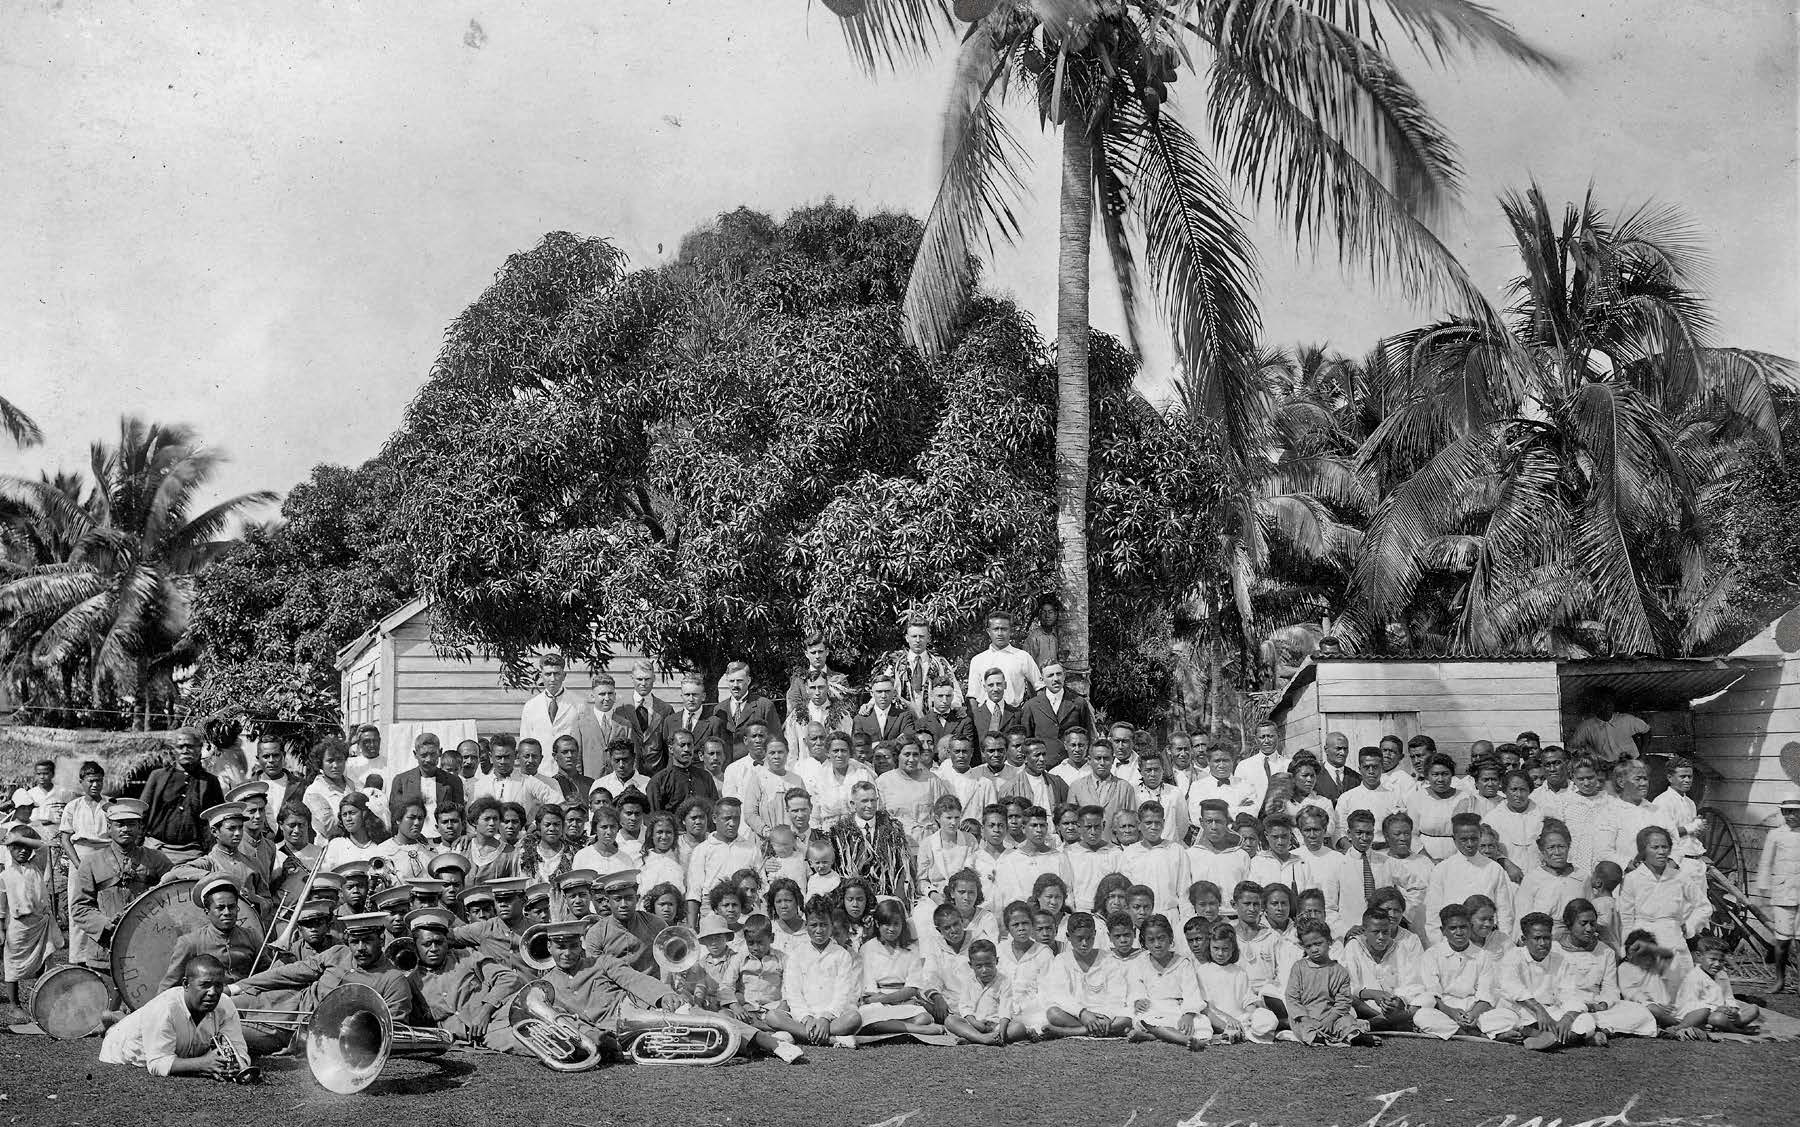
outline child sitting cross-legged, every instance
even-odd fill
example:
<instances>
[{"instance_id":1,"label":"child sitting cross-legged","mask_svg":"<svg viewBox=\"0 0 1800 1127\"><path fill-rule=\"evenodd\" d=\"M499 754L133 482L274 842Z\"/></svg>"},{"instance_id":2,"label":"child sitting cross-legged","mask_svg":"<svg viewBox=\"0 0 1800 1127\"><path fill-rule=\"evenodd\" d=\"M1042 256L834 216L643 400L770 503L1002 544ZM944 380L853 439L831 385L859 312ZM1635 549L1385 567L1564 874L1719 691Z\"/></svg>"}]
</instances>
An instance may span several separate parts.
<instances>
[{"instance_id":1,"label":"child sitting cross-legged","mask_svg":"<svg viewBox=\"0 0 1800 1127\"><path fill-rule=\"evenodd\" d=\"M1350 977L1344 967L1332 958L1332 935L1329 926L1320 920L1306 919L1298 926L1297 935L1305 957L1292 968L1284 999L1293 1036L1303 1044L1347 1045L1352 1044L1379 1045L1380 1039L1370 1033L1367 1023L1356 1017Z\"/></svg>"},{"instance_id":2,"label":"child sitting cross-legged","mask_svg":"<svg viewBox=\"0 0 1800 1127\"><path fill-rule=\"evenodd\" d=\"M1046 1035L1053 1037L1089 1036L1098 1037L1123 1037L1131 1027L1124 962L1097 948L1097 926L1093 914L1077 913L1069 917L1064 929L1068 948L1055 957L1045 974L1040 993L1046 1008Z\"/></svg>"},{"instance_id":3,"label":"child sitting cross-legged","mask_svg":"<svg viewBox=\"0 0 1800 1127\"><path fill-rule=\"evenodd\" d=\"M1010 982L999 971L997 950L993 941L982 939L970 942L968 959L970 975L950 997L950 1013L944 1023L946 1030L964 1043L999 1046L1026 1037L1025 1027L1014 1016Z\"/></svg>"},{"instance_id":4,"label":"child sitting cross-legged","mask_svg":"<svg viewBox=\"0 0 1800 1127\"><path fill-rule=\"evenodd\" d=\"M1761 1012L1756 1005L1737 1001L1724 966L1726 947L1724 941L1713 935L1701 935L1691 942L1694 965L1682 979L1674 1007L1685 1027L1705 1029L1709 1032L1747 1035L1756 1033Z\"/></svg>"},{"instance_id":5,"label":"child sitting cross-legged","mask_svg":"<svg viewBox=\"0 0 1800 1127\"><path fill-rule=\"evenodd\" d=\"M1239 961L1238 930L1223 921L1207 926L1203 921L1190 920L1185 930L1190 951L1197 965L1200 984L1208 1005L1208 1013L1214 1033L1229 1043L1243 1041L1266 1042L1278 1028L1278 1018L1265 1005L1247 970Z\"/></svg>"},{"instance_id":6,"label":"child sitting cross-legged","mask_svg":"<svg viewBox=\"0 0 1800 1127\"><path fill-rule=\"evenodd\" d=\"M1199 1051L1205 1048L1212 1028L1206 1018L1207 1004L1193 961L1174 949L1173 930L1166 916L1159 913L1151 916L1141 928L1145 951L1129 964L1126 974L1134 1022L1129 1038L1133 1041L1157 1040Z\"/></svg>"},{"instance_id":7,"label":"child sitting cross-legged","mask_svg":"<svg viewBox=\"0 0 1800 1127\"><path fill-rule=\"evenodd\" d=\"M1344 943L1343 963L1351 980L1356 1015L1376 1031L1412 1031L1414 1015L1422 1005L1429 1005L1430 999L1421 980L1419 963L1402 952L1395 942L1399 926L1380 905L1371 905L1364 913L1359 936Z\"/></svg>"},{"instance_id":8,"label":"child sitting cross-legged","mask_svg":"<svg viewBox=\"0 0 1800 1127\"><path fill-rule=\"evenodd\" d=\"M1448 1040L1456 1035L1485 1033L1481 1022L1494 1008L1495 957L1474 942L1470 911L1464 904L1450 904L1439 910L1440 941L1427 950L1421 969L1423 987L1432 1000L1413 1015L1417 1030Z\"/></svg>"}]
</instances>

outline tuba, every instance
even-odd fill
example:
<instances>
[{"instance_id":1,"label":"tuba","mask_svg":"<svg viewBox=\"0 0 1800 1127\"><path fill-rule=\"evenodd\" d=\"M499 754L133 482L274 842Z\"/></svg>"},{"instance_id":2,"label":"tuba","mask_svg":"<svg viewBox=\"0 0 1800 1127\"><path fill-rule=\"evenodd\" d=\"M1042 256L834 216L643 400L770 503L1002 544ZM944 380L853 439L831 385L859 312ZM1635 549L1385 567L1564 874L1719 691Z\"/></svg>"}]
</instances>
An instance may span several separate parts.
<instances>
[{"instance_id":1,"label":"tuba","mask_svg":"<svg viewBox=\"0 0 1800 1127\"><path fill-rule=\"evenodd\" d=\"M391 1055L419 1056L443 1053L453 1046L452 1037L440 1030L396 1025L383 998L368 985L346 984L331 990L304 1020L305 1058L315 1080L329 1091L342 1094L357 1093L376 1080Z\"/></svg>"},{"instance_id":2,"label":"tuba","mask_svg":"<svg viewBox=\"0 0 1800 1127\"><path fill-rule=\"evenodd\" d=\"M594 1039L584 1032L574 1015L557 1006L553 984L537 978L518 991L509 1007L508 1016L512 1032L519 1042L539 1057L547 1067L560 1072L583 1072L601 1064L602 1054Z\"/></svg>"},{"instance_id":3,"label":"tuba","mask_svg":"<svg viewBox=\"0 0 1800 1127\"><path fill-rule=\"evenodd\" d=\"M742 1035L736 1024L714 1015L696 1011L674 1013L624 1006L619 1009L618 1037L636 1065L716 1065L731 1060L741 1048Z\"/></svg>"},{"instance_id":4,"label":"tuba","mask_svg":"<svg viewBox=\"0 0 1800 1127\"><path fill-rule=\"evenodd\" d=\"M684 926L670 926L658 933L653 940L652 952L655 962L667 975L678 976L697 966L701 958L701 949L696 932Z\"/></svg>"}]
</instances>

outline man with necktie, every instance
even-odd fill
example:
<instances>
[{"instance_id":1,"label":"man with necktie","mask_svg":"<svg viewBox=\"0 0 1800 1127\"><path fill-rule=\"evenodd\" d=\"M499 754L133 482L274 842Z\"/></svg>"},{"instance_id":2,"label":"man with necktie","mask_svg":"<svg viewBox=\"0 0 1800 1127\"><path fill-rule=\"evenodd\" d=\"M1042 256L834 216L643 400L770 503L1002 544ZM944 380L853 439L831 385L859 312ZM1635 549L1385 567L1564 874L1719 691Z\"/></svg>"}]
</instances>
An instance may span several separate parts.
<instances>
[{"instance_id":1,"label":"man with necktie","mask_svg":"<svg viewBox=\"0 0 1800 1127\"><path fill-rule=\"evenodd\" d=\"M905 628L905 647L887 654L877 661L871 675L893 677L898 702L922 718L928 708L932 686L941 681L957 681L953 663L931 650L932 635L930 626L922 620L911 620Z\"/></svg>"},{"instance_id":2,"label":"man with necktie","mask_svg":"<svg viewBox=\"0 0 1800 1127\"><path fill-rule=\"evenodd\" d=\"M713 714L713 707L705 703L705 685L696 677L691 676L684 679L681 688L682 706L665 714L651 740L646 743L639 769L653 776L670 765L669 748L675 733L684 732L690 737L691 746L698 748L704 740L720 731L719 723Z\"/></svg>"},{"instance_id":3,"label":"man with necktie","mask_svg":"<svg viewBox=\"0 0 1800 1127\"><path fill-rule=\"evenodd\" d=\"M519 739L535 739L541 748L550 749L561 735L573 735L584 753L581 773L591 776L601 774L598 761L606 746L591 701L582 694L566 688L567 662L563 653L552 651L539 656L540 691L525 702L521 713Z\"/></svg>"}]
</instances>

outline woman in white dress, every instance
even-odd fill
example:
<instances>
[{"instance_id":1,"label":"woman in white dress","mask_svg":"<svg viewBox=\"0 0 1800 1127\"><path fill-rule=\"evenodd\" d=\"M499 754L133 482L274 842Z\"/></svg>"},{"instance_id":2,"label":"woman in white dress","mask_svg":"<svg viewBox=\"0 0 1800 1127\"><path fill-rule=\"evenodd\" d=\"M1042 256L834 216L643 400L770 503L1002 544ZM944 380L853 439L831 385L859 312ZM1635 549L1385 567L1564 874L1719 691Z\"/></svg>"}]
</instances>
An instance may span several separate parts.
<instances>
[{"instance_id":1,"label":"woman in white dress","mask_svg":"<svg viewBox=\"0 0 1800 1127\"><path fill-rule=\"evenodd\" d=\"M1520 770L1506 774L1503 784L1504 804L1484 814L1483 822L1495 831L1508 859L1520 869L1528 873L1535 868L1538 857L1536 842L1544 823L1543 811L1530 798L1532 787L1529 775Z\"/></svg>"},{"instance_id":2,"label":"woman in white dress","mask_svg":"<svg viewBox=\"0 0 1800 1127\"><path fill-rule=\"evenodd\" d=\"M369 811L367 798L359 792L352 792L344 797L338 808L339 836L334 837L326 844L324 862L325 871L330 871L345 863L376 858L383 855L383 843L376 840L373 833L375 820Z\"/></svg>"},{"instance_id":3,"label":"woman in white dress","mask_svg":"<svg viewBox=\"0 0 1800 1127\"><path fill-rule=\"evenodd\" d=\"M803 915L804 895L798 883L791 878L779 877L770 883L766 899L775 949L787 956L810 942Z\"/></svg>"}]
</instances>

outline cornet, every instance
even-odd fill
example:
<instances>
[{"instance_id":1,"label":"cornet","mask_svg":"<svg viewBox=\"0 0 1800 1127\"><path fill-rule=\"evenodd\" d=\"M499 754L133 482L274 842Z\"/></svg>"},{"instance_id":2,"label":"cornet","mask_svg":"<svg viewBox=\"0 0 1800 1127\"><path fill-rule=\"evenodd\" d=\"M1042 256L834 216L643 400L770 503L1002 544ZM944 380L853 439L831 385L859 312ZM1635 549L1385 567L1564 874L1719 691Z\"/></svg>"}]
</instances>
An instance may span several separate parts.
<instances>
[{"instance_id":1,"label":"cornet","mask_svg":"<svg viewBox=\"0 0 1800 1127\"><path fill-rule=\"evenodd\" d=\"M221 1034L215 1036L213 1044L214 1052L222 1070L214 1074L214 1080L221 1083L256 1084L262 1080L261 1069L240 1058L229 1038Z\"/></svg>"},{"instance_id":2,"label":"cornet","mask_svg":"<svg viewBox=\"0 0 1800 1127\"><path fill-rule=\"evenodd\" d=\"M507 1013L512 1032L519 1042L539 1057L547 1067L560 1072L583 1072L601 1064L602 1055L594 1039L587 1035L574 1015L556 1005L554 986L542 978L528 984L515 995Z\"/></svg>"}]
</instances>

